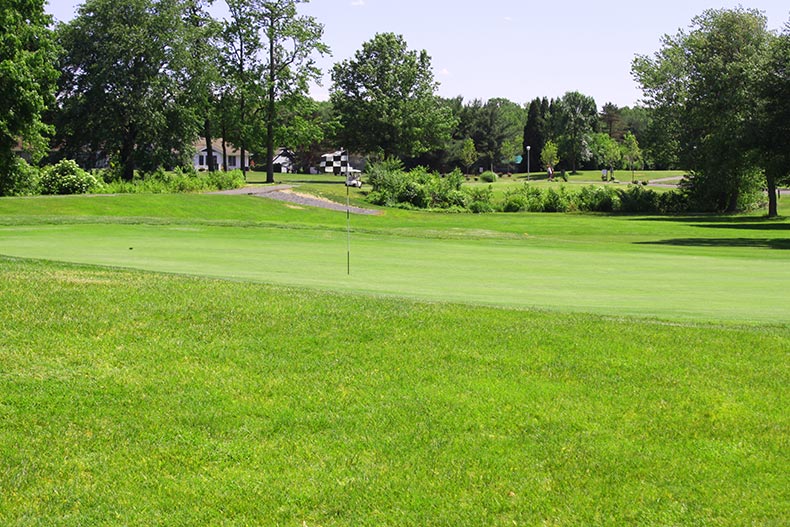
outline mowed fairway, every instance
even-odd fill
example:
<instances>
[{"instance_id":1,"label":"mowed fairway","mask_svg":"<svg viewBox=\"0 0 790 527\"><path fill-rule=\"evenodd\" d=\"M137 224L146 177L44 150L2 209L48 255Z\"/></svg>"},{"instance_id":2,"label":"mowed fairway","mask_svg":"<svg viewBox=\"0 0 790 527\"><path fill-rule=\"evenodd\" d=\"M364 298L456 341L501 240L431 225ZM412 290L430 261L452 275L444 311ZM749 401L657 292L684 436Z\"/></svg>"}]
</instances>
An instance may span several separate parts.
<instances>
[{"instance_id":1,"label":"mowed fairway","mask_svg":"<svg viewBox=\"0 0 790 527\"><path fill-rule=\"evenodd\" d=\"M389 211L379 217L352 217L352 275L346 276L345 214L301 209L246 196L115 196L0 200L0 525L278 525L282 526L679 525L785 525L790 514L790 429L789 222L748 217L648 218L563 215L439 215Z\"/></svg>"}]
</instances>

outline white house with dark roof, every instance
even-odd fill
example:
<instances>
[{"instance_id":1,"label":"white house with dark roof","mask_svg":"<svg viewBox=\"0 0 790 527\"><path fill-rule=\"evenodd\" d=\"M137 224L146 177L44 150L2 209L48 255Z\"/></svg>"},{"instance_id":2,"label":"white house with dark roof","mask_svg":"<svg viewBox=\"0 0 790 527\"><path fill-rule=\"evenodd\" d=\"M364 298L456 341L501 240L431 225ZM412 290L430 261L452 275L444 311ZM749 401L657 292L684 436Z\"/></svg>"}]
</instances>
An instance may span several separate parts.
<instances>
[{"instance_id":1,"label":"white house with dark roof","mask_svg":"<svg viewBox=\"0 0 790 527\"><path fill-rule=\"evenodd\" d=\"M245 152L244 159L244 164L242 164L241 153L234 145L226 142L227 170L242 169L243 165L249 168L251 159L250 152ZM209 170L209 158L208 151L205 140L194 142L195 153L193 157L193 165L196 170ZM223 156L222 141L218 139L212 142L212 153L216 167L221 169Z\"/></svg>"}]
</instances>

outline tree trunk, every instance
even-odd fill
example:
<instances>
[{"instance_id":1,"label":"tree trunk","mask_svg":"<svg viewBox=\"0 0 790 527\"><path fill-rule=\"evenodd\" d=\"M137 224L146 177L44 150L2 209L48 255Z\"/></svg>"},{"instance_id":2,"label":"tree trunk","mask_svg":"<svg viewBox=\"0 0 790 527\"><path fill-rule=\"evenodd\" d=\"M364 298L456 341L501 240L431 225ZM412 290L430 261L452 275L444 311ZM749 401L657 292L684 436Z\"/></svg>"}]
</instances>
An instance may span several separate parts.
<instances>
[{"instance_id":1,"label":"tree trunk","mask_svg":"<svg viewBox=\"0 0 790 527\"><path fill-rule=\"evenodd\" d=\"M209 119L205 119L204 124L204 136L206 144L207 159L207 163L209 172L214 172L216 169L216 165L214 161L214 154L213 150L210 123Z\"/></svg>"},{"instance_id":2,"label":"tree trunk","mask_svg":"<svg viewBox=\"0 0 790 527\"><path fill-rule=\"evenodd\" d=\"M270 28L269 33L269 50L270 54L269 61L269 79L267 109L267 174L266 183L274 183L274 171L273 167L274 149L274 139L273 135L274 129L275 105L275 73L276 69L275 58L274 30Z\"/></svg>"},{"instance_id":3,"label":"tree trunk","mask_svg":"<svg viewBox=\"0 0 790 527\"><path fill-rule=\"evenodd\" d=\"M227 172L227 151L225 137L226 131L223 126L222 134L223 132L222 143L222 156L223 162L222 160L223 170L225 172Z\"/></svg>"},{"instance_id":4,"label":"tree trunk","mask_svg":"<svg viewBox=\"0 0 790 527\"><path fill-rule=\"evenodd\" d=\"M773 170L769 168L766 172L767 187L769 203L768 210L768 218L774 218L778 216L778 203L777 196L776 179Z\"/></svg>"},{"instance_id":5,"label":"tree trunk","mask_svg":"<svg viewBox=\"0 0 790 527\"><path fill-rule=\"evenodd\" d=\"M128 182L133 180L135 167L134 156L134 152L136 141L136 132L133 127L126 130L121 147L120 157L121 169L121 179Z\"/></svg>"}]
</instances>

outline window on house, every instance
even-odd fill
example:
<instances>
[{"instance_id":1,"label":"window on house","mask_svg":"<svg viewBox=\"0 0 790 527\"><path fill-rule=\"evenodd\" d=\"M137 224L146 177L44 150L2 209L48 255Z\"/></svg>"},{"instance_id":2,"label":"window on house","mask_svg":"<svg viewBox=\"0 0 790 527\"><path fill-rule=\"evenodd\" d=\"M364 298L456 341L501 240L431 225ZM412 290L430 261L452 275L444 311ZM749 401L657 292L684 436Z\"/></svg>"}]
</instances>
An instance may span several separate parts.
<instances>
[{"instance_id":1,"label":"window on house","mask_svg":"<svg viewBox=\"0 0 790 527\"><path fill-rule=\"evenodd\" d=\"M236 167L237 165L236 158L237 160L236 156L229 156L228 159L228 165L231 167Z\"/></svg>"},{"instance_id":2,"label":"window on house","mask_svg":"<svg viewBox=\"0 0 790 527\"><path fill-rule=\"evenodd\" d=\"M205 156L203 155L199 155L199 160L198 165L201 166L205 165Z\"/></svg>"}]
</instances>

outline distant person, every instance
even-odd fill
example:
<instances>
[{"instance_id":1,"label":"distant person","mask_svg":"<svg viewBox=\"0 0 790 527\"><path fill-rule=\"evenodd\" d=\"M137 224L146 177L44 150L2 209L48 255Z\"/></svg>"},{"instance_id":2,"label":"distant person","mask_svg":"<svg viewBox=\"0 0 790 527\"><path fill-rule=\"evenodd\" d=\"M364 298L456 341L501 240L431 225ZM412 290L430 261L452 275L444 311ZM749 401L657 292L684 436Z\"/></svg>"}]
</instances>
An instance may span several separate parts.
<instances>
[{"instance_id":1,"label":"distant person","mask_svg":"<svg viewBox=\"0 0 790 527\"><path fill-rule=\"evenodd\" d=\"M553 174L554 172L552 167L548 165L547 169L548 179L551 181L553 181Z\"/></svg>"},{"instance_id":2,"label":"distant person","mask_svg":"<svg viewBox=\"0 0 790 527\"><path fill-rule=\"evenodd\" d=\"M602 181L608 181L608 170L605 168L603 168L601 173Z\"/></svg>"}]
</instances>

